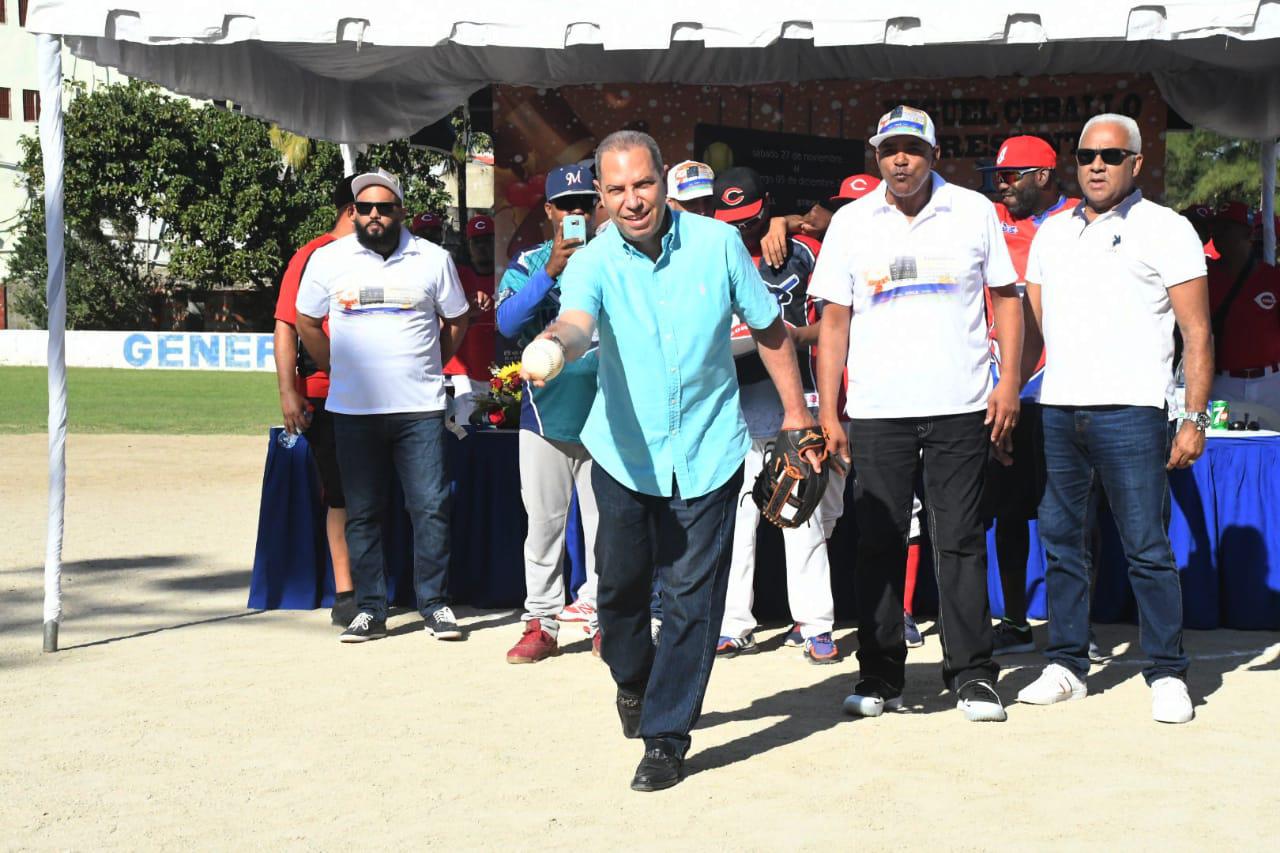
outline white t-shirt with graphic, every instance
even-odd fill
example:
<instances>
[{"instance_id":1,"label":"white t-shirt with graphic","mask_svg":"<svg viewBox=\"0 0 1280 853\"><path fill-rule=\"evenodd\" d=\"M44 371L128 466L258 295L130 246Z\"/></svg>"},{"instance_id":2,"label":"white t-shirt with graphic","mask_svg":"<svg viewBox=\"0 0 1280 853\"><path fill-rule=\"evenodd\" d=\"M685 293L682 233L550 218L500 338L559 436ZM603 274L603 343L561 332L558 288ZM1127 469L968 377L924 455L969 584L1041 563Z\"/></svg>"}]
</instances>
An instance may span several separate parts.
<instances>
[{"instance_id":1,"label":"white t-shirt with graphic","mask_svg":"<svg viewBox=\"0 0 1280 853\"><path fill-rule=\"evenodd\" d=\"M952 185L934 173L931 200L911 222L885 199L887 190L879 189L842 208L833 216L809 289L810 296L852 308L848 358L848 415L852 418L928 417L984 410L992 386L983 286L1000 287L1015 284L1017 277L992 203L979 193Z\"/></svg>"},{"instance_id":2,"label":"white t-shirt with graphic","mask_svg":"<svg viewBox=\"0 0 1280 853\"><path fill-rule=\"evenodd\" d=\"M441 247L403 231L398 248L387 258L362 246L355 235L346 236L314 252L300 283L296 306L299 313L318 318L328 316L331 354L330 386L326 409L339 414L382 414L444 411L446 406L439 335L440 317L454 318L467 313L469 306L450 255Z\"/></svg>"}]
</instances>

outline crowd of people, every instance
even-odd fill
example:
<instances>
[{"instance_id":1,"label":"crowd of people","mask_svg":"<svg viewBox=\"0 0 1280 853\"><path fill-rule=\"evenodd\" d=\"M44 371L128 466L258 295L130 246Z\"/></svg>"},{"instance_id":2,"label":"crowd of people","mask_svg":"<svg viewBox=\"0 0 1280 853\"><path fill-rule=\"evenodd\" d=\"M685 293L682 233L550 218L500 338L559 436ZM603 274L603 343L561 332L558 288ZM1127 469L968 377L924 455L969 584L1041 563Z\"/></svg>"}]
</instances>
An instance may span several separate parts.
<instances>
[{"instance_id":1,"label":"crowd of people","mask_svg":"<svg viewBox=\"0 0 1280 853\"><path fill-rule=\"evenodd\" d=\"M806 212L778 210L761 174L688 160L667 168L654 139L631 129L606 136L590 159L548 173L545 210L552 237L514 256L493 291L493 220L480 216L467 223L469 264L459 263L433 241L443 223L431 214L406 220L399 181L381 170L347 179L336 189L334 230L301 248L286 272L277 309L276 356L285 427L308 433L325 492L343 643L386 636L381 527L394 468L413 525L415 593L427 630L442 640L464 635L445 599L449 504L442 460L449 373L456 402L487 381L494 329L522 346L543 338L559 346L566 366L550 380L526 375L519 434L521 495L530 521L524 547L526 610L508 663L538 663L559 654L561 630L585 631L612 674L623 735L645 742L631 787L647 792L678 784L714 659L757 652L752 595L758 513L749 492L772 439L783 429L821 428L827 449L809 460L829 477L823 504L807 524L782 532L791 627L785 640L813 665L837 662L831 571L855 572L858 677L842 707L867 718L903 707L907 648L923 642L911 611L924 534L937 580L943 681L967 721L1005 721L995 656L1035 650L1025 602L1030 520L1037 518L1047 557L1048 665L1016 698L1034 706L1085 697L1091 657L1089 609L1095 500L1104 490L1119 529L1140 614L1155 721L1190 722L1178 572L1167 537L1170 469L1189 467L1204 451L1211 393L1278 408L1280 349L1274 268L1257 260L1250 213L1231 206L1179 214L1145 197L1134 182L1143 167L1141 131L1129 117L1105 113L1086 122L1073 156L1081 198L1062 192L1057 150L1033 135L1006 139L992 167L998 201L943 179L932 117L905 104L885 113L870 141L880 176L853 174ZM586 541L587 579L570 603L561 570L571 499L577 493ZM832 566L827 544L849 493L858 534L854 566ZM993 627L987 589L986 531L993 523L1006 612Z\"/></svg>"}]
</instances>

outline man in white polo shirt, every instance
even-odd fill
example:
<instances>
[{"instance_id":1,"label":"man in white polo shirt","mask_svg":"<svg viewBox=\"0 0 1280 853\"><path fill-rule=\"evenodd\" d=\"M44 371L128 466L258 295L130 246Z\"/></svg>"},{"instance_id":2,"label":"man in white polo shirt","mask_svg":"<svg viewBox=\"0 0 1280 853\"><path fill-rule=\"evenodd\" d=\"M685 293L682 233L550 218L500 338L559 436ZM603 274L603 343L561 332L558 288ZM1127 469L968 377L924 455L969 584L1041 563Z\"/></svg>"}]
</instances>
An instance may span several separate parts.
<instances>
[{"instance_id":1,"label":"man in white polo shirt","mask_svg":"<svg viewBox=\"0 0 1280 853\"><path fill-rule=\"evenodd\" d=\"M862 494L854 500L858 534L855 572L860 678L844 706L848 713L869 717L902 707L906 652L903 616L904 570L914 482L922 465L926 515L939 587L944 682L957 696L957 706L970 721L1003 721L1007 715L993 686L998 669L991 658L993 637L987 597L985 536L980 511L985 466L992 443L1003 444L1017 419L1020 376L1016 367L992 389L983 287L990 289L1000 348L1012 365L1020 364L1023 326L1015 272L992 204L978 193L949 184L932 169L938 156L933 123L925 112L901 105L883 116L872 140L883 181L881 187L842 208L832 218L808 293L825 301L818 346L820 416L831 453L853 460ZM836 404L847 356L849 435L847 440Z\"/></svg>"},{"instance_id":2,"label":"man in white polo shirt","mask_svg":"<svg viewBox=\"0 0 1280 853\"><path fill-rule=\"evenodd\" d=\"M1184 678L1189 663L1182 647L1182 602L1179 578L1167 534L1170 505L1167 469L1188 467L1203 452L1212 369L1212 350L1204 249L1190 222L1169 209L1146 199L1134 184L1143 162L1139 127L1127 116L1103 114L1085 123L1076 157L1084 201L1072 211L1044 222L1033 241L1026 268L1027 296L1045 341L1046 363L1041 392L1047 484L1039 509L1039 533L1046 550L1046 590L1049 614L1048 665L1038 679L1018 693L1019 702L1042 704L1082 698L1087 694L1091 504L1095 483L1105 491L1122 540L1140 616L1140 642L1150 662L1143 673L1152 690L1154 719L1178 724L1192 720L1193 711ZM1170 440L1169 418L1173 417L1173 332L1175 320L1183 335L1187 414Z\"/></svg>"},{"instance_id":3,"label":"man in white polo shirt","mask_svg":"<svg viewBox=\"0 0 1280 853\"><path fill-rule=\"evenodd\" d=\"M333 413L339 465L348 501L346 531L359 612L341 636L341 642L361 642L386 636L386 599L381 531L393 471L399 477L413 528L415 593L429 632L439 639L459 639L462 635L445 597L449 552L449 492L444 470L444 405L443 366L457 349L466 330L469 305L448 252L403 228L403 197L398 180L382 169L353 179L355 233L315 251L305 273L297 297L297 328L310 354L331 376L327 410ZM330 338L324 335L320 322L329 317Z\"/></svg>"}]
</instances>

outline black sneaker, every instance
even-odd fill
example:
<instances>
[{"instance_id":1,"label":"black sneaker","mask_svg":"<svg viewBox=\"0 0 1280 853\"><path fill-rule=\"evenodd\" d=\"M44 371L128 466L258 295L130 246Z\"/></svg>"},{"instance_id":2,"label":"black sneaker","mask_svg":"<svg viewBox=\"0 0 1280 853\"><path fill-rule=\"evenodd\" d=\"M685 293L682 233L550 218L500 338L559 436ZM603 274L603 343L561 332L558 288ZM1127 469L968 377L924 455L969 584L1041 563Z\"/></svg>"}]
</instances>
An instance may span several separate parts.
<instances>
[{"instance_id":1,"label":"black sneaker","mask_svg":"<svg viewBox=\"0 0 1280 853\"><path fill-rule=\"evenodd\" d=\"M337 626L348 626L355 617L359 611L354 592L338 593L331 611L331 623Z\"/></svg>"},{"instance_id":2,"label":"black sneaker","mask_svg":"<svg viewBox=\"0 0 1280 853\"><path fill-rule=\"evenodd\" d=\"M455 640L463 638L463 634L450 607L442 606L425 618L425 630L441 640Z\"/></svg>"},{"instance_id":3,"label":"black sneaker","mask_svg":"<svg viewBox=\"0 0 1280 853\"><path fill-rule=\"evenodd\" d=\"M1006 619L1002 619L993 630L993 655L1005 655L1034 652L1036 647L1032 631L1028 624L1018 625Z\"/></svg>"},{"instance_id":4,"label":"black sneaker","mask_svg":"<svg viewBox=\"0 0 1280 853\"><path fill-rule=\"evenodd\" d=\"M877 679L863 679L856 684L853 693L846 697L842 706L845 713L853 716L866 717L879 717L885 710L896 711L901 709L903 702L900 691L894 691L887 685Z\"/></svg>"},{"instance_id":5,"label":"black sneaker","mask_svg":"<svg viewBox=\"0 0 1280 853\"><path fill-rule=\"evenodd\" d=\"M347 643L360 643L386 637L386 624L385 619L375 619L370 613L361 611L355 616L346 629L339 637L340 642Z\"/></svg>"},{"instance_id":6,"label":"black sneaker","mask_svg":"<svg viewBox=\"0 0 1280 853\"><path fill-rule=\"evenodd\" d=\"M628 693L618 689L616 699L616 705L625 738L635 738L639 737L643 703L643 697Z\"/></svg>"},{"instance_id":7,"label":"black sneaker","mask_svg":"<svg viewBox=\"0 0 1280 853\"><path fill-rule=\"evenodd\" d=\"M977 722L1003 722L1007 720L1007 715L1000 698L991 682L986 679L974 679L963 684L957 691L957 708L962 711L967 720Z\"/></svg>"}]
</instances>

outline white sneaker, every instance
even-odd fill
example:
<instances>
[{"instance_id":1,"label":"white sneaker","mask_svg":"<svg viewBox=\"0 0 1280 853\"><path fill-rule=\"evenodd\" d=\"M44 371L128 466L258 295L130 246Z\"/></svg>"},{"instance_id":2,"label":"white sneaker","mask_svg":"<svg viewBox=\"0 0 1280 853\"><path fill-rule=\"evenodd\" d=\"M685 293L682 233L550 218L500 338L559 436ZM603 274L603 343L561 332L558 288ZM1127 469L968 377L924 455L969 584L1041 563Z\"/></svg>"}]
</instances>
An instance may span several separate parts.
<instances>
[{"instance_id":1,"label":"white sneaker","mask_svg":"<svg viewBox=\"0 0 1280 853\"><path fill-rule=\"evenodd\" d=\"M1059 664L1053 663L1046 666L1037 680L1019 691L1017 698L1020 703L1039 705L1048 705L1063 701L1082 699L1087 695L1086 683L1065 667Z\"/></svg>"},{"instance_id":2,"label":"white sneaker","mask_svg":"<svg viewBox=\"0 0 1280 853\"><path fill-rule=\"evenodd\" d=\"M1190 722L1194 716L1193 706L1185 682L1181 678L1168 676L1158 679L1151 684L1152 696L1152 714L1155 721L1164 723L1177 724Z\"/></svg>"}]
</instances>

